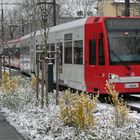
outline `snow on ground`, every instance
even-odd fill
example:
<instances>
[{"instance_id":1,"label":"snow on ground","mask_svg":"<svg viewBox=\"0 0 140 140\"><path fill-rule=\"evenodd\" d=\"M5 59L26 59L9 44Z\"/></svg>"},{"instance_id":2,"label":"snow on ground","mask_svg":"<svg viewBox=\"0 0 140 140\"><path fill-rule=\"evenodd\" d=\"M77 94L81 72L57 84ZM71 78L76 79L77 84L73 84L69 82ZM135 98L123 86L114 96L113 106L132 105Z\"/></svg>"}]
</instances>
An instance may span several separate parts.
<instances>
[{"instance_id":1,"label":"snow on ground","mask_svg":"<svg viewBox=\"0 0 140 140\"><path fill-rule=\"evenodd\" d=\"M35 106L35 94L30 87L29 81L27 79L26 81L22 80L19 88L17 92L14 96L10 95L5 95L5 93L0 92L0 101L2 109L5 113L5 115L8 121L13 125L14 125L19 132L28 137L32 140L104 140L140 140L140 114L136 112L131 112L129 113L130 119L124 126L120 127L116 127L113 122L114 117L114 113L112 105L100 103L97 104L97 108L94 114L96 119L96 123L94 127L79 131L74 127L66 126L64 126L61 120L60 115L60 111L59 106L55 106L55 93L49 93L49 106L42 109L38 106ZM13 107L8 107L11 105Z\"/></svg>"}]
</instances>

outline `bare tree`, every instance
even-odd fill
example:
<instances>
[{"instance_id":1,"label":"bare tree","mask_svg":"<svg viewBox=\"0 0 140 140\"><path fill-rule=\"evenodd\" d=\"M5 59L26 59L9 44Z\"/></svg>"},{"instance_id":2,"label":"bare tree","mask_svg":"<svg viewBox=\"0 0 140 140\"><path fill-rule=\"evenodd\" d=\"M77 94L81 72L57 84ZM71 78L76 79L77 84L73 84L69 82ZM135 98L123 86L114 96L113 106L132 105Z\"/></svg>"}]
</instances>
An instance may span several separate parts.
<instances>
[{"instance_id":1,"label":"bare tree","mask_svg":"<svg viewBox=\"0 0 140 140\"><path fill-rule=\"evenodd\" d=\"M22 23L23 15L25 15L24 11L23 13L23 9L25 9L26 5L24 3L23 4L21 0L20 1L18 0L9 1L11 0L4 2L4 0L2 4L3 6L3 12L4 10L3 14L4 18L3 17L4 29L4 36L5 40L16 38L21 36L21 34L20 34L22 27L21 29L22 25L21 27Z\"/></svg>"},{"instance_id":2,"label":"bare tree","mask_svg":"<svg viewBox=\"0 0 140 140\"><path fill-rule=\"evenodd\" d=\"M30 27L30 30L36 32L36 30L40 30L42 35L42 38L44 42L45 48L47 48L47 41L49 30L49 28L52 24L52 12L53 8L51 2L50 4L48 0L33 0L35 1L29 0L24 0L23 4L20 8L21 10L21 16L24 28L24 29L26 32L27 33L31 32L27 30L29 30ZM31 29L32 28L34 29Z\"/></svg>"},{"instance_id":3,"label":"bare tree","mask_svg":"<svg viewBox=\"0 0 140 140\"><path fill-rule=\"evenodd\" d=\"M91 15L95 14L96 12L95 7L97 3L97 0L58 0L58 3L60 3L60 9L61 13L59 14L72 17L75 16L85 17Z\"/></svg>"},{"instance_id":4,"label":"bare tree","mask_svg":"<svg viewBox=\"0 0 140 140\"><path fill-rule=\"evenodd\" d=\"M20 1L21 5L20 5L8 13L10 23L8 23L11 38L12 38L13 34L14 31L18 29L21 35L24 35L37 30L43 29L44 31L49 27L53 25L53 4L53 0L22 0ZM95 8L94 8L97 2L96 0L56 0L57 17L59 20L59 15L61 15L61 17L86 17L86 16L95 14ZM45 40L45 37L46 39L48 33L47 32L43 35ZM14 21L15 21L17 20L16 24L18 24L18 28L17 29ZM19 0L16 0L17 3L19 3Z\"/></svg>"},{"instance_id":5,"label":"bare tree","mask_svg":"<svg viewBox=\"0 0 140 140\"><path fill-rule=\"evenodd\" d=\"M19 36L18 31L16 31L18 26L19 26L18 23L19 25L18 16L18 10L17 9L13 9L11 10L7 10L7 13L5 15L5 28L6 32L5 30L5 36L7 36L7 39L13 39Z\"/></svg>"},{"instance_id":6,"label":"bare tree","mask_svg":"<svg viewBox=\"0 0 140 140\"><path fill-rule=\"evenodd\" d=\"M44 41L44 44L47 52L47 42L49 31L50 25L51 27L52 19L51 21L52 17L51 19L52 15L52 5L46 2L48 1L45 0L38 0L37 6L38 5L40 10L40 12L39 10L40 16L39 18L38 16L42 30L41 31L43 35L42 37Z\"/></svg>"}]
</instances>

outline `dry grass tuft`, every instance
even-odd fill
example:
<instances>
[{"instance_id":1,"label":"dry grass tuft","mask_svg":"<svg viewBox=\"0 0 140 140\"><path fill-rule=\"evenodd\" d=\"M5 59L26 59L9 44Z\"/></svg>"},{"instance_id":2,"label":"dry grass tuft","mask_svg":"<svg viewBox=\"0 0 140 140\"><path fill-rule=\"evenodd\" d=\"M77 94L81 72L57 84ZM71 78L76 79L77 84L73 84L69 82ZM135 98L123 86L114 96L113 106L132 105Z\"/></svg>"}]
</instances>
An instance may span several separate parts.
<instances>
[{"instance_id":1,"label":"dry grass tuft","mask_svg":"<svg viewBox=\"0 0 140 140\"><path fill-rule=\"evenodd\" d=\"M114 119L114 123L117 127L121 127L124 126L128 121L129 123L130 117L129 119L129 114L130 110L127 106L123 99L118 97L119 93L115 90L115 88L114 84L112 84L107 81L106 84L106 90L107 92L110 96L110 100L112 103L114 107L114 116L113 121Z\"/></svg>"},{"instance_id":2,"label":"dry grass tuft","mask_svg":"<svg viewBox=\"0 0 140 140\"><path fill-rule=\"evenodd\" d=\"M89 128L90 127L95 125L95 118L94 113L98 99L98 97L97 96L92 99L91 100L90 96L86 95L83 93L79 94L77 93L73 93L69 90L66 90L64 95L63 96L60 100L60 112L61 118L64 124L67 125L77 127L79 129Z\"/></svg>"},{"instance_id":3,"label":"dry grass tuft","mask_svg":"<svg viewBox=\"0 0 140 140\"><path fill-rule=\"evenodd\" d=\"M36 90L34 89L36 89L37 81L36 77L37 76L33 75L31 77L31 85L32 89Z\"/></svg>"},{"instance_id":4,"label":"dry grass tuft","mask_svg":"<svg viewBox=\"0 0 140 140\"><path fill-rule=\"evenodd\" d=\"M4 72L3 74L2 72L2 82L1 87L3 92L6 93L11 93L15 92L15 91L17 88L17 84L18 82L16 77L14 77L11 79L10 80L10 76L8 72Z\"/></svg>"}]
</instances>

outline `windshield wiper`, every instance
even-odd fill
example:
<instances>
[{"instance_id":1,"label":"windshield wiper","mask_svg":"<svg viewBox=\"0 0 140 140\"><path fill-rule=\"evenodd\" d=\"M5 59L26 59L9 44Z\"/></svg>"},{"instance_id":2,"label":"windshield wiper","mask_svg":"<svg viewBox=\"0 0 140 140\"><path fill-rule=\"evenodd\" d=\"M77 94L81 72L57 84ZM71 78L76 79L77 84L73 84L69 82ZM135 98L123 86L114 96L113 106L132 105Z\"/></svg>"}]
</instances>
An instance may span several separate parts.
<instances>
[{"instance_id":1,"label":"windshield wiper","mask_svg":"<svg viewBox=\"0 0 140 140\"><path fill-rule=\"evenodd\" d=\"M135 49L136 49L137 43L137 37L138 31L136 30L133 42L132 46L133 52L132 50L133 54Z\"/></svg>"},{"instance_id":2,"label":"windshield wiper","mask_svg":"<svg viewBox=\"0 0 140 140\"><path fill-rule=\"evenodd\" d=\"M136 50L135 50L137 45L137 35L138 35L138 31L136 30L135 32L133 32L132 37L131 36L128 38L127 44L128 43L128 47L129 47L130 51L132 54L136 53ZM130 37L131 37L131 38Z\"/></svg>"},{"instance_id":3,"label":"windshield wiper","mask_svg":"<svg viewBox=\"0 0 140 140\"><path fill-rule=\"evenodd\" d=\"M113 50L109 51L117 58L118 58L123 65L129 70L131 70L130 66L123 61Z\"/></svg>"}]
</instances>

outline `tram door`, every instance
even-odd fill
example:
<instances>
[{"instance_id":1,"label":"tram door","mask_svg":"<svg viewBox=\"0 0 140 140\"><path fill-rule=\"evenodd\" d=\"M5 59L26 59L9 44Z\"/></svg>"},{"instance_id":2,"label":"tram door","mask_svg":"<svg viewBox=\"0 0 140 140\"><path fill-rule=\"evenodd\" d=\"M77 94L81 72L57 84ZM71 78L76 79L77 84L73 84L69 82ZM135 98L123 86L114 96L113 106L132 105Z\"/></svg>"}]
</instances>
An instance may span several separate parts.
<instances>
[{"instance_id":1,"label":"tram door","mask_svg":"<svg viewBox=\"0 0 140 140\"><path fill-rule=\"evenodd\" d=\"M89 38L87 41L86 55L85 70L85 74L87 90L91 92L98 93L96 92L100 91L101 86L104 79L103 76L104 78L105 65L104 52L103 43L103 39L101 33L96 34L92 35L92 38Z\"/></svg>"}]
</instances>

